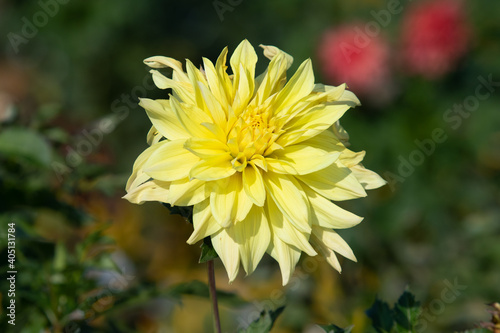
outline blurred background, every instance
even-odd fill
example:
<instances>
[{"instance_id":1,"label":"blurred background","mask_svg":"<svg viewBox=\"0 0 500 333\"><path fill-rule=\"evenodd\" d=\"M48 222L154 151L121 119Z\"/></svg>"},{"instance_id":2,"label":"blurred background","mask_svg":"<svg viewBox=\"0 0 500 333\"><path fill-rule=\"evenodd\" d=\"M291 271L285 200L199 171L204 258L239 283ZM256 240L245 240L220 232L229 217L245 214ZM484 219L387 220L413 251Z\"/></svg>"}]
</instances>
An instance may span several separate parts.
<instances>
[{"instance_id":1,"label":"blurred background","mask_svg":"<svg viewBox=\"0 0 500 333\"><path fill-rule=\"evenodd\" d=\"M368 151L363 165L387 178L389 184L363 199L340 204L366 219L357 227L340 232L354 250L359 263L344 261L341 276L320 259L303 257L289 286L282 287L277 263L266 256L255 273L229 284L220 261L215 264L224 332L234 332L250 323L262 309L288 304L272 332L320 332L314 324L355 325L353 332L370 332L366 312L377 296L392 303L408 287L423 303L426 332L449 332L467 329L489 318L485 304L500 300L500 109L500 20L500 2L483 0L388 1L376 0L338 1L258 0L182 1L86 0L4 0L0 2L0 26L3 42L0 52L0 248L2 277L8 269L7 252L8 223L16 225L16 327L6 324L8 281L0 280L1 316L0 331L12 332L212 332L210 307L205 286L206 276L206 265L198 263L200 247L185 244L193 226L155 202L137 206L120 199L135 159L146 147L146 135L151 125L143 109L137 106L139 97L165 98L167 92L154 88L143 59L157 54L201 64L201 56L214 60L226 45L230 52L246 37L256 48L259 43L278 46L296 59L289 76L305 58L312 58L317 82L334 85L346 82L364 103L343 116L342 123L351 136L351 149ZM258 72L262 72L269 61L259 54Z\"/></svg>"}]
</instances>

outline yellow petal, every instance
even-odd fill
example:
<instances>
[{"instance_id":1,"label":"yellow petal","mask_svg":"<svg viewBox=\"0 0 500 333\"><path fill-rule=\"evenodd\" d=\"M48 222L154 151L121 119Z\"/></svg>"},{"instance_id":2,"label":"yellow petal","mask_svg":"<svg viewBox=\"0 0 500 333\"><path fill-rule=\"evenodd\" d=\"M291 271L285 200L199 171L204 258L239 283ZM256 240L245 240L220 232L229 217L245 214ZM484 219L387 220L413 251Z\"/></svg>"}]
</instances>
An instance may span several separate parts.
<instances>
[{"instance_id":1,"label":"yellow petal","mask_svg":"<svg viewBox=\"0 0 500 333\"><path fill-rule=\"evenodd\" d=\"M215 250L219 256L228 274L229 282L232 282L237 276L239 269L239 263L240 257L239 248L239 244L236 243L234 239L234 235L229 235L230 229L221 229L220 231L211 237L212 244Z\"/></svg>"},{"instance_id":2,"label":"yellow petal","mask_svg":"<svg viewBox=\"0 0 500 333\"><path fill-rule=\"evenodd\" d=\"M253 201L249 198L244 189L242 177L242 173L237 173L231 177L230 180L234 178L238 179L239 184L238 185L237 199L236 212L236 221L242 221L246 219L248 214L253 206Z\"/></svg>"},{"instance_id":3,"label":"yellow petal","mask_svg":"<svg viewBox=\"0 0 500 333\"><path fill-rule=\"evenodd\" d=\"M292 104L285 106L280 113L276 118L276 123L279 128L286 128L285 125L292 120L298 117L300 117L308 113L316 107L325 104L327 100L327 93L321 94L311 94L304 97Z\"/></svg>"},{"instance_id":4,"label":"yellow petal","mask_svg":"<svg viewBox=\"0 0 500 333\"><path fill-rule=\"evenodd\" d=\"M186 61L186 69L187 75L192 84L192 85L194 89L197 84L199 82L208 87L208 84L205 77L199 69L188 59Z\"/></svg>"},{"instance_id":5,"label":"yellow petal","mask_svg":"<svg viewBox=\"0 0 500 333\"><path fill-rule=\"evenodd\" d=\"M158 69L159 68L172 68L182 82L189 82L189 79L182 69L182 64L178 61L172 58L161 56L156 56L145 59L144 62L149 67Z\"/></svg>"},{"instance_id":6,"label":"yellow petal","mask_svg":"<svg viewBox=\"0 0 500 333\"><path fill-rule=\"evenodd\" d=\"M220 226L213 217L211 213L210 204L210 199L208 198L203 201L193 206L193 224L194 230L190 237L187 241L188 244L193 244L209 236L218 232L221 228Z\"/></svg>"},{"instance_id":7,"label":"yellow petal","mask_svg":"<svg viewBox=\"0 0 500 333\"><path fill-rule=\"evenodd\" d=\"M206 182L201 180L185 178L180 180L174 181L170 184L169 203L173 205L182 206L189 206L194 205L206 199L210 195L206 189Z\"/></svg>"},{"instance_id":8,"label":"yellow petal","mask_svg":"<svg viewBox=\"0 0 500 333\"><path fill-rule=\"evenodd\" d=\"M330 101L336 101L342 98L346 88L346 84L345 83L338 86L332 86L320 84L315 84L313 91L313 92L322 93L326 92L327 94L327 100ZM347 96L351 96L347 94L345 99L343 100L347 99Z\"/></svg>"},{"instance_id":9,"label":"yellow petal","mask_svg":"<svg viewBox=\"0 0 500 333\"><path fill-rule=\"evenodd\" d=\"M285 132L277 141L277 143L283 146L301 142L315 136L324 131L335 123L350 107L348 104L339 104L337 105L320 105L310 110L302 116L296 117L287 123L284 128Z\"/></svg>"},{"instance_id":10,"label":"yellow petal","mask_svg":"<svg viewBox=\"0 0 500 333\"><path fill-rule=\"evenodd\" d=\"M354 152L346 148L345 143L348 143L343 138L342 141L332 129L336 127L336 124L332 128L328 129L313 137L301 143L315 148L321 149L327 152L340 152L342 153L339 159L345 166L350 167L360 163L363 159L365 155L365 151L358 152ZM348 137L347 133L345 131L345 135Z\"/></svg>"},{"instance_id":11,"label":"yellow petal","mask_svg":"<svg viewBox=\"0 0 500 333\"><path fill-rule=\"evenodd\" d=\"M148 176L150 175L145 174L143 168L145 163L158 148L162 147L162 145L154 144L142 152L138 157L134 163L132 173L127 182L126 186L126 190L129 191L132 187L136 187L145 182L152 177Z\"/></svg>"},{"instance_id":12,"label":"yellow petal","mask_svg":"<svg viewBox=\"0 0 500 333\"><path fill-rule=\"evenodd\" d=\"M308 210L309 210L307 198L302 190L301 186L297 180L293 176L283 175L271 172L267 172L263 178L266 189L282 213L298 230L309 234L311 230ZM270 216L272 222L275 216Z\"/></svg>"},{"instance_id":13,"label":"yellow petal","mask_svg":"<svg viewBox=\"0 0 500 333\"><path fill-rule=\"evenodd\" d=\"M339 207L327 199L318 194L306 186L302 186L309 200L311 208L311 212L312 224L326 228L341 229L353 227L361 222L363 218Z\"/></svg>"},{"instance_id":14,"label":"yellow petal","mask_svg":"<svg viewBox=\"0 0 500 333\"><path fill-rule=\"evenodd\" d=\"M281 110L285 107L298 101L302 98L310 94L314 87L314 74L312 68L311 60L309 59L304 61L296 72L291 78L285 86L278 94L274 103L275 110L275 114L279 114L280 110Z\"/></svg>"},{"instance_id":15,"label":"yellow petal","mask_svg":"<svg viewBox=\"0 0 500 333\"><path fill-rule=\"evenodd\" d=\"M195 155L201 158L209 158L228 153L228 149L227 145L222 143L218 140L214 139L194 138L190 138L184 143L184 148L188 150Z\"/></svg>"},{"instance_id":16,"label":"yellow petal","mask_svg":"<svg viewBox=\"0 0 500 333\"><path fill-rule=\"evenodd\" d=\"M364 158L366 154L365 151L357 152L357 153L350 150L346 148L347 149L344 149L340 157L340 162L347 167L351 168L359 164Z\"/></svg>"},{"instance_id":17,"label":"yellow petal","mask_svg":"<svg viewBox=\"0 0 500 333\"><path fill-rule=\"evenodd\" d=\"M198 68L196 68L190 60L186 60L186 65L187 73L194 91L194 99L195 101L194 105L205 112L206 114L210 115L210 112L205 102L202 92L200 88L204 87L208 89L208 83L205 77Z\"/></svg>"},{"instance_id":18,"label":"yellow petal","mask_svg":"<svg viewBox=\"0 0 500 333\"><path fill-rule=\"evenodd\" d=\"M254 88L254 80L247 71L241 63L238 77L235 76L235 84L237 84L237 90L235 91L233 104L232 105L232 111L236 117L237 116L240 115L243 110L247 107L250 100L253 94Z\"/></svg>"},{"instance_id":19,"label":"yellow petal","mask_svg":"<svg viewBox=\"0 0 500 333\"><path fill-rule=\"evenodd\" d=\"M268 165L266 160L267 159L260 155L255 156L255 154L253 158L250 162L250 164L254 165L267 172L268 170Z\"/></svg>"},{"instance_id":20,"label":"yellow petal","mask_svg":"<svg viewBox=\"0 0 500 333\"><path fill-rule=\"evenodd\" d=\"M227 98L227 105L231 100L232 102L234 97L233 86L229 77L226 71L227 70L226 61L228 50L226 46L219 56L216 63L215 67L218 77L220 83L221 83Z\"/></svg>"},{"instance_id":21,"label":"yellow petal","mask_svg":"<svg viewBox=\"0 0 500 333\"><path fill-rule=\"evenodd\" d=\"M315 236L327 247L336 252L340 254L346 258L356 262L357 261L355 256L348 244L342 239L338 233L332 230L314 226L312 231Z\"/></svg>"},{"instance_id":22,"label":"yellow petal","mask_svg":"<svg viewBox=\"0 0 500 333\"><path fill-rule=\"evenodd\" d=\"M285 60L286 65L286 69L289 69L293 62L293 57L276 47L275 46L267 45L260 44L259 46L262 48L264 52L263 51L264 56L271 60L274 60L274 58L280 55L283 55Z\"/></svg>"},{"instance_id":23,"label":"yellow petal","mask_svg":"<svg viewBox=\"0 0 500 333\"><path fill-rule=\"evenodd\" d=\"M255 68L258 58L252 45L245 38L238 46L235 50L230 59L230 63L234 76L234 91L238 91L239 87L237 86L240 81L240 77L249 75L252 80L255 76Z\"/></svg>"},{"instance_id":24,"label":"yellow petal","mask_svg":"<svg viewBox=\"0 0 500 333\"><path fill-rule=\"evenodd\" d=\"M242 175L243 179L243 184L245 192L255 205L262 207L264 204L266 197L266 193L261 173L254 164L249 164L243 171Z\"/></svg>"},{"instance_id":25,"label":"yellow petal","mask_svg":"<svg viewBox=\"0 0 500 333\"><path fill-rule=\"evenodd\" d=\"M209 89L199 82L198 83L198 87L200 91L206 108L214 121L211 121L221 127L225 127L226 123L226 113L224 109L220 103L215 97Z\"/></svg>"},{"instance_id":26,"label":"yellow petal","mask_svg":"<svg viewBox=\"0 0 500 333\"><path fill-rule=\"evenodd\" d=\"M339 102L349 105L351 107L355 107L361 105L360 101L359 100L353 92L346 90L345 90L342 95L338 99Z\"/></svg>"},{"instance_id":27,"label":"yellow petal","mask_svg":"<svg viewBox=\"0 0 500 333\"><path fill-rule=\"evenodd\" d=\"M206 123L211 123L212 121L211 117L203 111L194 105L184 103L180 103L177 99L171 96L170 99L172 110L185 130L189 133L191 137L205 137L209 138L213 136L213 135L206 127L201 124Z\"/></svg>"},{"instance_id":28,"label":"yellow petal","mask_svg":"<svg viewBox=\"0 0 500 333\"><path fill-rule=\"evenodd\" d=\"M329 166L339 158L340 154L339 152L329 153L319 149L305 145L291 145L275 152L274 154L278 160L288 162L299 175L307 174L321 170Z\"/></svg>"},{"instance_id":29,"label":"yellow petal","mask_svg":"<svg viewBox=\"0 0 500 333\"><path fill-rule=\"evenodd\" d=\"M147 140L148 145L153 145L159 142L163 137L163 135L153 126L152 125L150 129L148 132L146 140Z\"/></svg>"},{"instance_id":30,"label":"yellow petal","mask_svg":"<svg viewBox=\"0 0 500 333\"><path fill-rule=\"evenodd\" d=\"M214 124L210 123L202 123L202 127L203 126L208 129L211 133L211 136L209 137L212 137L222 142L223 142L227 141L227 137L225 132L224 129Z\"/></svg>"},{"instance_id":31,"label":"yellow petal","mask_svg":"<svg viewBox=\"0 0 500 333\"><path fill-rule=\"evenodd\" d=\"M227 227L235 222L244 220L249 212L253 204L244 191L242 181L242 177L241 173L237 173L228 178L218 181L214 187L210 196L210 202L213 216L222 227Z\"/></svg>"},{"instance_id":32,"label":"yellow petal","mask_svg":"<svg viewBox=\"0 0 500 333\"><path fill-rule=\"evenodd\" d=\"M156 130L158 130L162 135L170 140L175 140L190 137L189 133L182 126L172 109L168 106L169 102L165 101L162 103L151 99L141 98L139 105L145 109L148 116Z\"/></svg>"},{"instance_id":33,"label":"yellow petal","mask_svg":"<svg viewBox=\"0 0 500 333\"><path fill-rule=\"evenodd\" d=\"M321 195L331 200L339 201L352 199L366 196L366 192L349 168L345 167L340 162L335 162L334 164L320 171L305 175L297 176L298 178L315 191Z\"/></svg>"},{"instance_id":34,"label":"yellow petal","mask_svg":"<svg viewBox=\"0 0 500 333\"><path fill-rule=\"evenodd\" d=\"M256 206L254 206L252 210L248 213L248 217L243 221L238 222L232 227L234 230L235 240L239 245L242 264L247 274L251 274L255 269L262 258L268 247L271 239L271 233L267 219L263 209Z\"/></svg>"},{"instance_id":35,"label":"yellow petal","mask_svg":"<svg viewBox=\"0 0 500 333\"><path fill-rule=\"evenodd\" d=\"M350 168L354 175L365 189L376 189L388 183L376 173L363 167L360 163Z\"/></svg>"},{"instance_id":36,"label":"yellow petal","mask_svg":"<svg viewBox=\"0 0 500 333\"><path fill-rule=\"evenodd\" d=\"M310 233L302 232L296 229L292 223L281 213L273 200L268 200L266 206L267 212L271 222L271 227L273 234L288 244L297 248L311 256L315 256L317 254L309 242Z\"/></svg>"},{"instance_id":37,"label":"yellow petal","mask_svg":"<svg viewBox=\"0 0 500 333\"><path fill-rule=\"evenodd\" d=\"M298 174L297 170L294 169L290 162L278 159L277 158L267 157L265 160L268 170L275 173L282 174L296 175Z\"/></svg>"},{"instance_id":38,"label":"yellow petal","mask_svg":"<svg viewBox=\"0 0 500 333\"><path fill-rule=\"evenodd\" d=\"M273 58L268 67L257 90L256 95L252 101L251 105L257 106L264 103L269 97L279 91L284 85L286 81L286 76L287 64L284 53L280 52L277 56Z\"/></svg>"},{"instance_id":39,"label":"yellow petal","mask_svg":"<svg viewBox=\"0 0 500 333\"><path fill-rule=\"evenodd\" d=\"M344 144L337 138L333 131L329 129L322 132L314 137L302 142L301 144L316 148L330 153L335 152L341 153L339 160L343 165L350 168L360 163L363 159L365 155L365 151L357 152L357 153L345 148Z\"/></svg>"},{"instance_id":40,"label":"yellow petal","mask_svg":"<svg viewBox=\"0 0 500 333\"><path fill-rule=\"evenodd\" d=\"M210 60L206 58L203 58L204 68L209 88L211 92L216 99L223 108L226 116L227 114L227 105L229 104L224 85L224 78L220 78L216 68Z\"/></svg>"},{"instance_id":41,"label":"yellow petal","mask_svg":"<svg viewBox=\"0 0 500 333\"><path fill-rule=\"evenodd\" d=\"M152 180L142 184L136 187L132 187L128 192L123 198L127 200L132 203L138 204L142 204L146 201L155 201L168 203L169 193L169 182L156 181Z\"/></svg>"},{"instance_id":42,"label":"yellow petal","mask_svg":"<svg viewBox=\"0 0 500 333\"><path fill-rule=\"evenodd\" d=\"M236 171L232 166L231 162L232 156L228 153L226 153L202 160L193 166L189 171L189 177L207 181L216 180L226 178L234 174Z\"/></svg>"},{"instance_id":43,"label":"yellow petal","mask_svg":"<svg viewBox=\"0 0 500 333\"><path fill-rule=\"evenodd\" d=\"M314 233L311 236L311 243L317 248L320 253L332 267L340 273L341 273L342 269L337 257L333 251L324 244L321 240L316 237Z\"/></svg>"},{"instance_id":44,"label":"yellow petal","mask_svg":"<svg viewBox=\"0 0 500 333\"><path fill-rule=\"evenodd\" d=\"M326 152L342 152L346 149L339 139L335 135L331 129L327 129L317 135L302 142L301 144L324 150Z\"/></svg>"},{"instance_id":45,"label":"yellow petal","mask_svg":"<svg viewBox=\"0 0 500 333\"><path fill-rule=\"evenodd\" d=\"M345 147L349 147L350 146L349 139L349 135L345 129L340 125L340 121L337 121L332 127L333 132L338 139L343 143Z\"/></svg>"},{"instance_id":46,"label":"yellow petal","mask_svg":"<svg viewBox=\"0 0 500 333\"><path fill-rule=\"evenodd\" d=\"M194 96L194 91L191 83L174 80L166 77L157 70L150 70L154 82L157 87L161 89L172 89L175 95L179 97L183 102L191 103L195 103Z\"/></svg>"},{"instance_id":47,"label":"yellow petal","mask_svg":"<svg viewBox=\"0 0 500 333\"><path fill-rule=\"evenodd\" d=\"M231 180L225 179L218 181L216 186L210 195L210 205L212 214L221 227L226 228L228 227L236 221L236 214L237 196L241 183L238 182L238 175L234 175L234 180L231 176Z\"/></svg>"},{"instance_id":48,"label":"yellow petal","mask_svg":"<svg viewBox=\"0 0 500 333\"><path fill-rule=\"evenodd\" d=\"M282 282L283 286L289 282L290 278L294 271L296 265L300 258L302 252L298 250L284 242L278 237L275 235L273 235L272 240L267 251L278 263L282 274Z\"/></svg>"},{"instance_id":49,"label":"yellow petal","mask_svg":"<svg viewBox=\"0 0 500 333\"><path fill-rule=\"evenodd\" d=\"M195 155L186 149L184 147L185 140L181 139L182 140L167 141L167 140L157 143L156 146L159 146L144 164L144 172L152 178L155 179L165 181L173 181L188 177L189 169L197 163L200 159Z\"/></svg>"}]
</instances>

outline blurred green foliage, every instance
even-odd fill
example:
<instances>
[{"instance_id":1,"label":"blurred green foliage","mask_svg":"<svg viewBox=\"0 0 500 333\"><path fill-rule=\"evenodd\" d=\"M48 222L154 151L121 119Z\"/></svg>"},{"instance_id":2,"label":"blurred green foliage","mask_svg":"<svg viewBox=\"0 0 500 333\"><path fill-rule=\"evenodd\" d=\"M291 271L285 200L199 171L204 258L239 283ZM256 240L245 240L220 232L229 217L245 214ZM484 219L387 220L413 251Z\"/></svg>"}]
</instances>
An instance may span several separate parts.
<instances>
[{"instance_id":1,"label":"blurred green foliage","mask_svg":"<svg viewBox=\"0 0 500 333\"><path fill-rule=\"evenodd\" d=\"M283 311L285 307L280 307L275 310L265 310L261 312L260 317L253 322L246 328L238 331L240 333L250 333L269 332L271 331L275 322L277 318Z\"/></svg>"},{"instance_id":2,"label":"blurred green foliage","mask_svg":"<svg viewBox=\"0 0 500 333\"><path fill-rule=\"evenodd\" d=\"M178 282L204 279L204 265L197 264L201 249L184 244L191 227L150 203L134 209L121 202L124 185L136 157L146 146L145 137L150 125L144 111L137 106L137 97L165 98L165 92L152 88L143 59L156 54L201 63L201 56L215 59L226 44L231 50L245 37L255 44L277 45L295 57L293 71L304 58L312 57L317 81L331 84L319 70L316 52L322 31L346 22L374 20L371 11L386 9L386 0L336 1L221 1L234 4L220 16L212 1L69 1L65 3L47 0L42 3L58 3L57 12L13 50L11 33L21 36L26 22L44 10L38 1L6 1L0 4L1 31L5 37L0 60L0 256L1 276L7 271L7 223L16 222L17 321L24 326L9 327L5 320L8 284L4 278L0 282L1 301L0 330L7 332L89 332L212 331L205 287L196 284L179 291ZM364 164L382 175L398 174L403 161L420 148L415 142L430 139L435 128L442 129L447 138L402 180L371 193L364 199L341 204L366 219L361 225L341 233L355 251L359 263L344 262L341 277L321 262L300 262L295 279L287 288L281 288L275 262L265 259L255 273L228 286L223 270L218 270L218 286L250 302L245 304L235 296L222 297L222 321L227 330L245 329L264 310L288 304L275 325L275 332L316 332L313 323L337 323L341 328L353 324L352 333L370 331L364 313L378 293L383 299L396 300L408 284L426 309L441 296L447 282L456 280L466 288L428 324L427 332L461 331L488 319L485 304L500 299L500 241L500 111L500 94L496 90L454 129L443 117L446 111L473 95L481 77L500 81L499 3L485 0L465 1L473 36L467 55L451 73L436 81L408 75L395 60L392 68L395 90L393 100L383 103L361 97L364 106L349 111L341 120L351 137L352 149L368 151ZM381 33L390 40L396 58L403 10ZM267 62L263 59L257 66L262 71ZM188 322L195 312L200 320Z\"/></svg>"},{"instance_id":3,"label":"blurred green foliage","mask_svg":"<svg viewBox=\"0 0 500 333\"><path fill-rule=\"evenodd\" d=\"M394 333L405 332L414 333L427 331L427 324L428 316L422 315L425 311L412 293L408 291L404 291L392 309L387 302L376 299L372 306L366 312L368 316L371 320L373 329L378 333ZM350 326L344 329L332 324L328 325L319 325L326 333L350 333L354 326ZM486 333L491 331L483 327L494 327L498 319L494 315L491 322L480 323L483 328L479 327L462 333ZM498 310L493 312L495 314Z\"/></svg>"}]
</instances>

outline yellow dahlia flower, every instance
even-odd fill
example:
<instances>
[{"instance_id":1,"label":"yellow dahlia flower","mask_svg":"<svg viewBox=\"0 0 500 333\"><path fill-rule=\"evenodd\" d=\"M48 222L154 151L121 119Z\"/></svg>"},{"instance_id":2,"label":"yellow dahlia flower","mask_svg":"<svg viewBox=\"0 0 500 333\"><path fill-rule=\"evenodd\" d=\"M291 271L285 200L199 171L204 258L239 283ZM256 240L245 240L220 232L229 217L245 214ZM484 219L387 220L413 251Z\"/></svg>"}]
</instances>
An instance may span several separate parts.
<instances>
[{"instance_id":1,"label":"yellow dahlia flower","mask_svg":"<svg viewBox=\"0 0 500 333\"><path fill-rule=\"evenodd\" d=\"M148 135L149 146L137 159L127 186L126 199L133 203L157 201L179 206L193 206L193 232L187 243L193 244L209 236L214 248L223 262L231 282L236 277L241 263L247 274L252 273L266 252L279 262L284 285L288 282L302 252L312 256L322 254L333 267L340 272L341 268L335 252L351 260L356 260L352 250L334 229L350 228L363 219L330 202L357 198L366 196L365 189L377 188L386 183L377 174L364 168L360 163L366 153L356 153L346 148L348 136L337 120L350 108L359 104L358 98L343 85L337 87L315 84L310 58L303 62L287 83L286 73L294 58L275 47L261 45L265 56L271 60L265 72L255 78L256 53L249 41L243 40L229 60L233 75L226 74L227 47L222 52L215 64L203 57L203 69L198 69L187 59L185 72L180 62L168 57L155 56L144 60L151 70L155 84L161 89L173 89L168 99L141 99L140 104L146 111L153 125ZM158 69L169 68L173 70L172 78L165 77Z\"/></svg>"}]
</instances>

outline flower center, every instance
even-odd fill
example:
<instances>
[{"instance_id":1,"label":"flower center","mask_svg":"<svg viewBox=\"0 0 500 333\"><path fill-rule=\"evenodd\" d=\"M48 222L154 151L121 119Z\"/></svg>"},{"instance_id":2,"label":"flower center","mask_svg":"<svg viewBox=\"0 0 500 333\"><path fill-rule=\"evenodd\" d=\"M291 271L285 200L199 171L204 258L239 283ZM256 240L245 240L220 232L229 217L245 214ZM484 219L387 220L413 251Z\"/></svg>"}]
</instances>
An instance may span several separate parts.
<instances>
[{"instance_id":1,"label":"flower center","mask_svg":"<svg viewBox=\"0 0 500 333\"><path fill-rule=\"evenodd\" d=\"M227 144L233 158L232 162L233 168L240 172L246 167L248 163L259 161L263 162L265 156L269 155L274 149L273 144L279 136L280 132L275 125L275 121L268 108L256 107L258 108L248 107L240 116L229 133Z\"/></svg>"}]
</instances>

